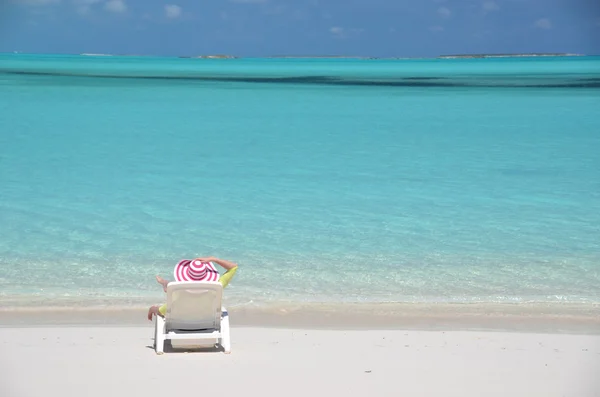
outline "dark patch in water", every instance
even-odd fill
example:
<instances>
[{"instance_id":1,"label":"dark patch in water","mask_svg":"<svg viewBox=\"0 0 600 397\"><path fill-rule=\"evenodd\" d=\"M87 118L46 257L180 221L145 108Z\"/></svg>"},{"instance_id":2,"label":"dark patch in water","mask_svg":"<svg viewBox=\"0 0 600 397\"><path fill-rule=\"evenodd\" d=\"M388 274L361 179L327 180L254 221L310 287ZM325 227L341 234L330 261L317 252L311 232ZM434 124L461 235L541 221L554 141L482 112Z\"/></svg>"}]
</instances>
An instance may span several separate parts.
<instances>
[{"instance_id":1,"label":"dark patch in water","mask_svg":"<svg viewBox=\"0 0 600 397\"><path fill-rule=\"evenodd\" d=\"M405 80L440 80L443 78L439 77L406 77Z\"/></svg>"},{"instance_id":2,"label":"dark patch in water","mask_svg":"<svg viewBox=\"0 0 600 397\"><path fill-rule=\"evenodd\" d=\"M546 176L553 177L561 175L561 170L557 169L549 168L538 169L526 168L514 168L506 168L497 170L502 174L506 176L521 177L527 177L531 176L542 177Z\"/></svg>"},{"instance_id":3,"label":"dark patch in water","mask_svg":"<svg viewBox=\"0 0 600 397\"><path fill-rule=\"evenodd\" d=\"M256 83L267 84L301 84L347 86L398 87L468 87L491 88L600 88L600 78L594 78L566 80L562 83L527 83L513 82L512 84L499 82L485 83L485 79L472 78L457 80L446 79L439 77L405 77L394 80L370 80L348 79L326 76L261 77L210 76L151 76L117 75L78 74L44 71L22 71L6 70L0 72L9 75L79 78L145 80L204 82ZM485 76L489 79L494 76Z\"/></svg>"}]
</instances>

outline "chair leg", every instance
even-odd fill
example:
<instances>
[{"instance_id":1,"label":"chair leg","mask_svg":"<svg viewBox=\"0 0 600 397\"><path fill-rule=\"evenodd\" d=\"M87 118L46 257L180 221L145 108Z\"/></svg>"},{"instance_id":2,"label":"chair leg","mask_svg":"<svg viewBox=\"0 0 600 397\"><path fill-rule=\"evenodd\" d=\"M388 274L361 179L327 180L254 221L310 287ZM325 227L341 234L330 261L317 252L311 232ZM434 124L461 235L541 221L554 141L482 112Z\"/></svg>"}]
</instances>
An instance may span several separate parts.
<instances>
[{"instance_id":1,"label":"chair leg","mask_svg":"<svg viewBox=\"0 0 600 397\"><path fill-rule=\"evenodd\" d=\"M225 354L230 354L231 352L230 330L229 317L228 313L224 308L222 312L221 325L221 345L223 348Z\"/></svg>"},{"instance_id":2,"label":"chair leg","mask_svg":"<svg viewBox=\"0 0 600 397\"><path fill-rule=\"evenodd\" d=\"M165 321L163 317L156 315L155 318L155 348L156 354L164 354L165 328Z\"/></svg>"}]
</instances>

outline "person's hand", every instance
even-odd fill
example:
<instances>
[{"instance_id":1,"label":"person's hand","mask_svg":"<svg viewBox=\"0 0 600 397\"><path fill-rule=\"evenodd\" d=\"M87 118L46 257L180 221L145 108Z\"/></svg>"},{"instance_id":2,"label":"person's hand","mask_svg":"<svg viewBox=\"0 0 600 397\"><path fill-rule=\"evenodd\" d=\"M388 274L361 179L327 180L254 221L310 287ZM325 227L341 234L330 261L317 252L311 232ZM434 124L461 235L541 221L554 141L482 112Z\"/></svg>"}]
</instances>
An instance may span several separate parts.
<instances>
[{"instance_id":1,"label":"person's hand","mask_svg":"<svg viewBox=\"0 0 600 397\"><path fill-rule=\"evenodd\" d=\"M157 306L151 306L148 311L148 320L151 321L152 321L154 315L158 316L159 314L160 316L159 307Z\"/></svg>"}]
</instances>

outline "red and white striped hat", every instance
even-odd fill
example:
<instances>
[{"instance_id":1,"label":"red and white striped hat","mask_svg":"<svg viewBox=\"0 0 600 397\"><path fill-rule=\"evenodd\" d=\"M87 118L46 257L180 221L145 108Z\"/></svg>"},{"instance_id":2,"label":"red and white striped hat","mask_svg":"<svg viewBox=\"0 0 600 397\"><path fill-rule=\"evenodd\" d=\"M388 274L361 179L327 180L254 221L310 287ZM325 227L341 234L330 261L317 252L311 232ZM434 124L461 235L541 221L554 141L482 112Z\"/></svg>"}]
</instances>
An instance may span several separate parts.
<instances>
[{"instance_id":1,"label":"red and white striped hat","mask_svg":"<svg viewBox=\"0 0 600 397\"><path fill-rule=\"evenodd\" d=\"M182 260L174 267L174 275L175 281L181 282L184 281L218 281L219 277L219 274L214 265L210 262L204 262L198 259L192 260Z\"/></svg>"}]
</instances>

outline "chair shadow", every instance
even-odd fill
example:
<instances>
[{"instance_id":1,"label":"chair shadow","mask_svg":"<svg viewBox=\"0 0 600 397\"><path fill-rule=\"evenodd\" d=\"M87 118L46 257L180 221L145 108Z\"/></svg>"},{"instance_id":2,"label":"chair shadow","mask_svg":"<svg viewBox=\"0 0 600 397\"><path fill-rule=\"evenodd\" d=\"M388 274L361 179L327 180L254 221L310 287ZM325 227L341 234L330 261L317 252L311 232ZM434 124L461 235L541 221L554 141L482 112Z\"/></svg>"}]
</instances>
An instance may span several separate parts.
<instances>
[{"instance_id":1,"label":"chair shadow","mask_svg":"<svg viewBox=\"0 0 600 397\"><path fill-rule=\"evenodd\" d=\"M223 346L217 345L209 347L184 347L174 348L172 345L170 340L166 340L164 344L163 350L165 354L170 353L221 353L225 352ZM153 345L146 345L146 348L153 350L155 350L155 346Z\"/></svg>"}]
</instances>

